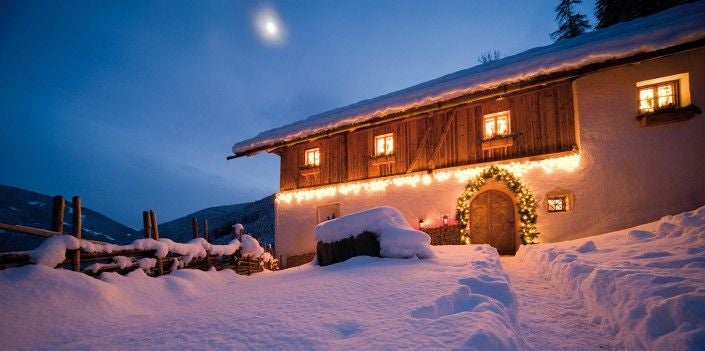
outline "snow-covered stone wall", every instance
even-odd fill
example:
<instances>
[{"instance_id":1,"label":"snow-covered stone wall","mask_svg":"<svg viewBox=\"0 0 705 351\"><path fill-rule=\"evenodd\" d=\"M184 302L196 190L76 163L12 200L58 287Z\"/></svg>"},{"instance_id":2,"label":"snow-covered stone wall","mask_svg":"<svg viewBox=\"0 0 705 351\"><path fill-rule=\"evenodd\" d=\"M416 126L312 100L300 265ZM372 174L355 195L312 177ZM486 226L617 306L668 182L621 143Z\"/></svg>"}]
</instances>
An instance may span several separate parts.
<instances>
[{"instance_id":1,"label":"snow-covered stone wall","mask_svg":"<svg viewBox=\"0 0 705 351\"><path fill-rule=\"evenodd\" d=\"M520 175L521 180L538 198L538 229L541 241L553 242L573 239L629 227L657 219L664 213L677 213L705 204L705 131L705 116L697 115L691 120L650 127L641 127L637 117L636 82L687 72L690 78L690 93L693 104L705 108L705 69L701 63L705 61L705 49L702 48L602 71L579 78L573 82L574 107L579 144L580 166L572 171L559 169L548 172L539 167ZM440 226L444 215L448 215L453 224L457 198L462 193L465 184L449 179L414 186L388 186L382 191L362 191L343 195L339 193L318 199L276 203L276 249L281 258L315 251L314 227L317 223L317 207L339 203L340 216L378 206L390 206L398 209L413 228L418 228L419 218L429 227ZM572 211L565 213L547 213L544 202L546 193L558 188L574 193ZM490 183L481 189L502 190L503 185Z\"/></svg>"}]
</instances>

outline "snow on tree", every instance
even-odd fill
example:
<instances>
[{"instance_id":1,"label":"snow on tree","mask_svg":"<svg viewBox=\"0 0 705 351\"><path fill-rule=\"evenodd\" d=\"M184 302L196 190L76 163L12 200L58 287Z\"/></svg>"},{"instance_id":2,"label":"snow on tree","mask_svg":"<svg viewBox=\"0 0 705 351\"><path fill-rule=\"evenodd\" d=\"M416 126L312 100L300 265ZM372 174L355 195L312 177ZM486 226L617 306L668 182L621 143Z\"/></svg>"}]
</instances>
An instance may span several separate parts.
<instances>
[{"instance_id":1,"label":"snow on tree","mask_svg":"<svg viewBox=\"0 0 705 351\"><path fill-rule=\"evenodd\" d=\"M695 1L693 0L596 0L595 11L595 15L597 19L596 29L605 28L617 23L631 20L636 18L645 16L662 11L668 8Z\"/></svg>"},{"instance_id":2,"label":"snow on tree","mask_svg":"<svg viewBox=\"0 0 705 351\"><path fill-rule=\"evenodd\" d=\"M551 38L558 41L575 37L582 34L591 27L585 15L573 11L572 6L580 4L582 0L560 0L560 3L555 7L556 15L555 20L558 22L559 26L557 30L551 34Z\"/></svg>"}]
</instances>

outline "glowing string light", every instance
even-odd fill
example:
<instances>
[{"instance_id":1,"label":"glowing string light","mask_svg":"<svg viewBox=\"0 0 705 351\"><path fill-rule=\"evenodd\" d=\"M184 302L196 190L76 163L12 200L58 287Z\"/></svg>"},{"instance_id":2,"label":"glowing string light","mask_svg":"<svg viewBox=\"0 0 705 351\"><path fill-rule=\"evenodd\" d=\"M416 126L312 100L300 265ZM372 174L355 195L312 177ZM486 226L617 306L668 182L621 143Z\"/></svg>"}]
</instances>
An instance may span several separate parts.
<instances>
[{"instance_id":1,"label":"glowing string light","mask_svg":"<svg viewBox=\"0 0 705 351\"><path fill-rule=\"evenodd\" d=\"M424 173L396 176L386 178L358 181L307 189L302 189L278 192L276 196L276 202L289 204L295 201L299 203L333 197L337 195L358 195L363 192L385 192L389 186L393 185L397 187L416 187L420 185L428 186L437 183L442 183L454 178L459 184L466 184L479 175L486 169L487 165L478 166L476 165L436 171L430 174ZM541 170L548 175L556 171L573 172L580 167L580 156L575 154L553 158L540 160L516 162L498 165L518 177L524 175L533 170ZM522 191L529 191L524 186ZM508 186L515 187L514 183ZM512 179L511 182L519 182Z\"/></svg>"}]
</instances>

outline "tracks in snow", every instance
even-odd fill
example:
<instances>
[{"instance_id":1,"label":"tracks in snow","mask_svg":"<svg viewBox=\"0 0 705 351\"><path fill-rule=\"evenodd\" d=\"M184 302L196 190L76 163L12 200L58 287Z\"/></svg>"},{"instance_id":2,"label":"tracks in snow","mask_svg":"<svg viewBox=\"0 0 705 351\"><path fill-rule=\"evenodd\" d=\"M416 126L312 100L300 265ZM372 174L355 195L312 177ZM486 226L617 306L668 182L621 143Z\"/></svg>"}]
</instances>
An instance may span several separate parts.
<instances>
[{"instance_id":1,"label":"tracks in snow","mask_svg":"<svg viewBox=\"0 0 705 351\"><path fill-rule=\"evenodd\" d=\"M521 330L527 342L527 350L545 350L549 351L566 350L577 351L586 350L623 350L622 346L617 343L612 336L601 330L598 326L591 323L583 306L580 301L566 296L548 279L541 276L536 268L516 257L502 256L501 262L510 279L518 301L518 315Z\"/></svg>"}]
</instances>

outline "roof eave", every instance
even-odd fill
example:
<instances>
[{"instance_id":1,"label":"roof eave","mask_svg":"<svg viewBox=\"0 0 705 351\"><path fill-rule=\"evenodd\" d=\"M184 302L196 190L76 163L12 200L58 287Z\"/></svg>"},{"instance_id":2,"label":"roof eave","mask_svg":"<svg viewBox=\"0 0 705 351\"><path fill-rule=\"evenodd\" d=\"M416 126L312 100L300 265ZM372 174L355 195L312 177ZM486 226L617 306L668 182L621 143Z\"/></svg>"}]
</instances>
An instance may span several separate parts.
<instances>
[{"instance_id":1,"label":"roof eave","mask_svg":"<svg viewBox=\"0 0 705 351\"><path fill-rule=\"evenodd\" d=\"M705 37L694 41L648 52L644 52L622 58L589 64L578 68L536 76L527 80L504 84L494 88L463 95L443 101L432 103L402 111L392 113L362 122L354 123L334 129L308 135L290 140L277 142L271 144L255 147L241 151L226 157L229 160L245 156L252 156L264 151L273 152L279 149L312 140L323 138L353 130L404 118L413 115L455 106L514 92L554 82L573 78L618 66L674 54L698 48L705 46Z\"/></svg>"}]
</instances>

